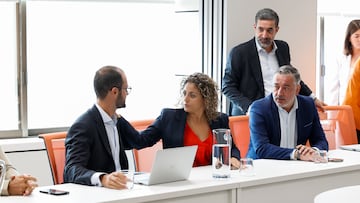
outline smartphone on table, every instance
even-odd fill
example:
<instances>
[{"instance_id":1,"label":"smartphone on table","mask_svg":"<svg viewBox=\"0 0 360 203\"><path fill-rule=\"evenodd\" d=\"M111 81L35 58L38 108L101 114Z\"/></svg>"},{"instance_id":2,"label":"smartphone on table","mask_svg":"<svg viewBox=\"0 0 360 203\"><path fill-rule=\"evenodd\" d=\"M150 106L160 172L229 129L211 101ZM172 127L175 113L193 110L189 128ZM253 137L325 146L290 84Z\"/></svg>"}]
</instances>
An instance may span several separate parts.
<instances>
[{"instance_id":1,"label":"smartphone on table","mask_svg":"<svg viewBox=\"0 0 360 203\"><path fill-rule=\"evenodd\" d=\"M70 193L67 191L55 189L43 189L45 190L40 190L41 194L42 193L53 195L66 195Z\"/></svg>"},{"instance_id":2,"label":"smartphone on table","mask_svg":"<svg viewBox=\"0 0 360 203\"><path fill-rule=\"evenodd\" d=\"M328 158L328 162L343 162L343 159L341 158Z\"/></svg>"}]
</instances>

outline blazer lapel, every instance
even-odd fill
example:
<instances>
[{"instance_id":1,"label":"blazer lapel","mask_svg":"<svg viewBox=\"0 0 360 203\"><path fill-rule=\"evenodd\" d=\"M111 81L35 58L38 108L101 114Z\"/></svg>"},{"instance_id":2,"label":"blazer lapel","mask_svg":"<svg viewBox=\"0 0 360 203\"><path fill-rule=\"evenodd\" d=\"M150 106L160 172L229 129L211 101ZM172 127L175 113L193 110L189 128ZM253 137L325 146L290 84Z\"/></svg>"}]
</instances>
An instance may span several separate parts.
<instances>
[{"instance_id":1,"label":"blazer lapel","mask_svg":"<svg viewBox=\"0 0 360 203\"><path fill-rule=\"evenodd\" d=\"M100 139L104 147L109 155L112 156L111 150L107 135L104 123L100 113L95 105L94 105L92 109L92 113L96 123L99 124L95 127L97 127L97 130L100 137L99 139Z\"/></svg>"},{"instance_id":2,"label":"blazer lapel","mask_svg":"<svg viewBox=\"0 0 360 203\"><path fill-rule=\"evenodd\" d=\"M182 146L184 146L184 134L186 122L186 119L187 113L182 109L181 113L180 113L176 115L176 119L178 122L178 124L176 126L178 126L178 128L177 130L173 130L173 133L177 133L177 136L174 136L176 140L175 143L179 143L175 145ZM173 127L177 128L175 126Z\"/></svg>"},{"instance_id":3,"label":"blazer lapel","mask_svg":"<svg viewBox=\"0 0 360 203\"><path fill-rule=\"evenodd\" d=\"M256 80L256 82L263 95L263 97L265 93L263 79L262 75L261 66L255 40L255 38L254 37L250 46L252 46L252 49L250 49L249 58L252 60L248 62L251 64L250 66L252 73Z\"/></svg>"},{"instance_id":4,"label":"blazer lapel","mask_svg":"<svg viewBox=\"0 0 360 203\"><path fill-rule=\"evenodd\" d=\"M297 129L297 144L304 144L303 136L301 136L303 131L304 126L304 122L305 122L302 116L300 115L307 115L303 113L302 112L301 106L304 106L300 103L302 103L302 100L297 97L298 103L298 107L296 111L296 115Z\"/></svg>"},{"instance_id":5,"label":"blazer lapel","mask_svg":"<svg viewBox=\"0 0 360 203\"><path fill-rule=\"evenodd\" d=\"M273 100L273 96L272 94L267 97L271 100L271 109L273 117L274 127L274 129L280 129L277 131L278 130L274 130L274 135L276 139L277 144L280 145L281 135L280 119L279 117L278 108L274 101Z\"/></svg>"}]
</instances>

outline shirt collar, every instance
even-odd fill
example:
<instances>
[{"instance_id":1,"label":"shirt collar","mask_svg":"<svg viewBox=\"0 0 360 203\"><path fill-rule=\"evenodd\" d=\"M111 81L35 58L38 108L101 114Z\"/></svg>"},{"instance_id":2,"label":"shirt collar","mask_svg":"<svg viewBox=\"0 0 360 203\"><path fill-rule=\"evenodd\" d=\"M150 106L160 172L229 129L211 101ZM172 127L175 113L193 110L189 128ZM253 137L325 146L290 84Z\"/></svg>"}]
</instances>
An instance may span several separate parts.
<instances>
[{"instance_id":1,"label":"shirt collar","mask_svg":"<svg viewBox=\"0 0 360 203\"><path fill-rule=\"evenodd\" d=\"M95 104L97 108L99 111L104 123L107 124L111 123L109 122L115 123L117 122L117 118L116 116L113 118L112 118L103 110L101 106L100 107L97 103Z\"/></svg>"}]
</instances>

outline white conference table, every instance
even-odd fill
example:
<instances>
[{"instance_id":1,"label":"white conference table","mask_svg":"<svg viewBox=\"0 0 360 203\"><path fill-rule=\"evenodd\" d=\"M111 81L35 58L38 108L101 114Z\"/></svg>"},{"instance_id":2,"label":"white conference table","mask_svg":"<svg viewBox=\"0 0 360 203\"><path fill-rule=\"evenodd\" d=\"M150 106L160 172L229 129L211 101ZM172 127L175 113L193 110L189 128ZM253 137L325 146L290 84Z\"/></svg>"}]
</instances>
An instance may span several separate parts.
<instances>
[{"instance_id":1,"label":"white conference table","mask_svg":"<svg viewBox=\"0 0 360 203\"><path fill-rule=\"evenodd\" d=\"M13 203L24 202L28 203L37 202L50 202L54 203L61 202L106 202L110 203L121 202L179 202L183 203L202 202L236 202L241 203L274 202L298 202L300 203L313 202L316 195L328 190L346 186L359 184L360 180L360 153L356 152L339 150L334 150L329 153L329 157L343 158L344 162L337 163L317 164L312 162L294 161L268 160L255 160L254 164L256 175L249 177L241 176L238 171L232 171L231 178L226 180L218 180L211 177L211 166L193 168L189 180L151 186L135 185L132 190L113 190L104 188L78 185L74 184L66 184L42 187L36 189L30 197L0 197L0 203ZM60 196L55 196L39 193L39 189L54 188L70 191L70 195Z\"/></svg>"},{"instance_id":2,"label":"white conference table","mask_svg":"<svg viewBox=\"0 0 360 203\"><path fill-rule=\"evenodd\" d=\"M345 186L356 185L360 183L360 153L351 151L341 150L333 150L329 152L329 157L336 158L343 158L345 162L340 162L336 163L332 162L324 164L310 162L296 161L264 160L256 160L255 164L255 168L257 172L256 176L247 180L243 179L238 181L240 185L237 189L237 202L241 203L256 202L283 202L302 203L313 202L316 195L325 191Z\"/></svg>"},{"instance_id":3,"label":"white conference table","mask_svg":"<svg viewBox=\"0 0 360 203\"><path fill-rule=\"evenodd\" d=\"M360 185L356 185L354 186L349 186L331 190L318 194L315 198L314 203L340 203L355 202L359 202L360 186Z\"/></svg>"}]
</instances>

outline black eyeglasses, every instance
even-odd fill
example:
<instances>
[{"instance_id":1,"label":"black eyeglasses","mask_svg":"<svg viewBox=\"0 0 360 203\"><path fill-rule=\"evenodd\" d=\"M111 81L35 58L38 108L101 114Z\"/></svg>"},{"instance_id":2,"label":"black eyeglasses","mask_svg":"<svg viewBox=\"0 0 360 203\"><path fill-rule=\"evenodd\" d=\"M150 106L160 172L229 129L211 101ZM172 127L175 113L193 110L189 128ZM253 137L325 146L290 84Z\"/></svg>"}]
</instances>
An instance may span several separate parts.
<instances>
[{"instance_id":1,"label":"black eyeglasses","mask_svg":"<svg viewBox=\"0 0 360 203\"><path fill-rule=\"evenodd\" d=\"M125 90L128 96L131 92L132 88L133 87L122 88L117 86L113 86L119 89L120 90Z\"/></svg>"},{"instance_id":2,"label":"black eyeglasses","mask_svg":"<svg viewBox=\"0 0 360 203\"><path fill-rule=\"evenodd\" d=\"M123 89L126 91L127 95L129 95L131 93L132 87L129 87L125 88L120 88Z\"/></svg>"}]
</instances>

